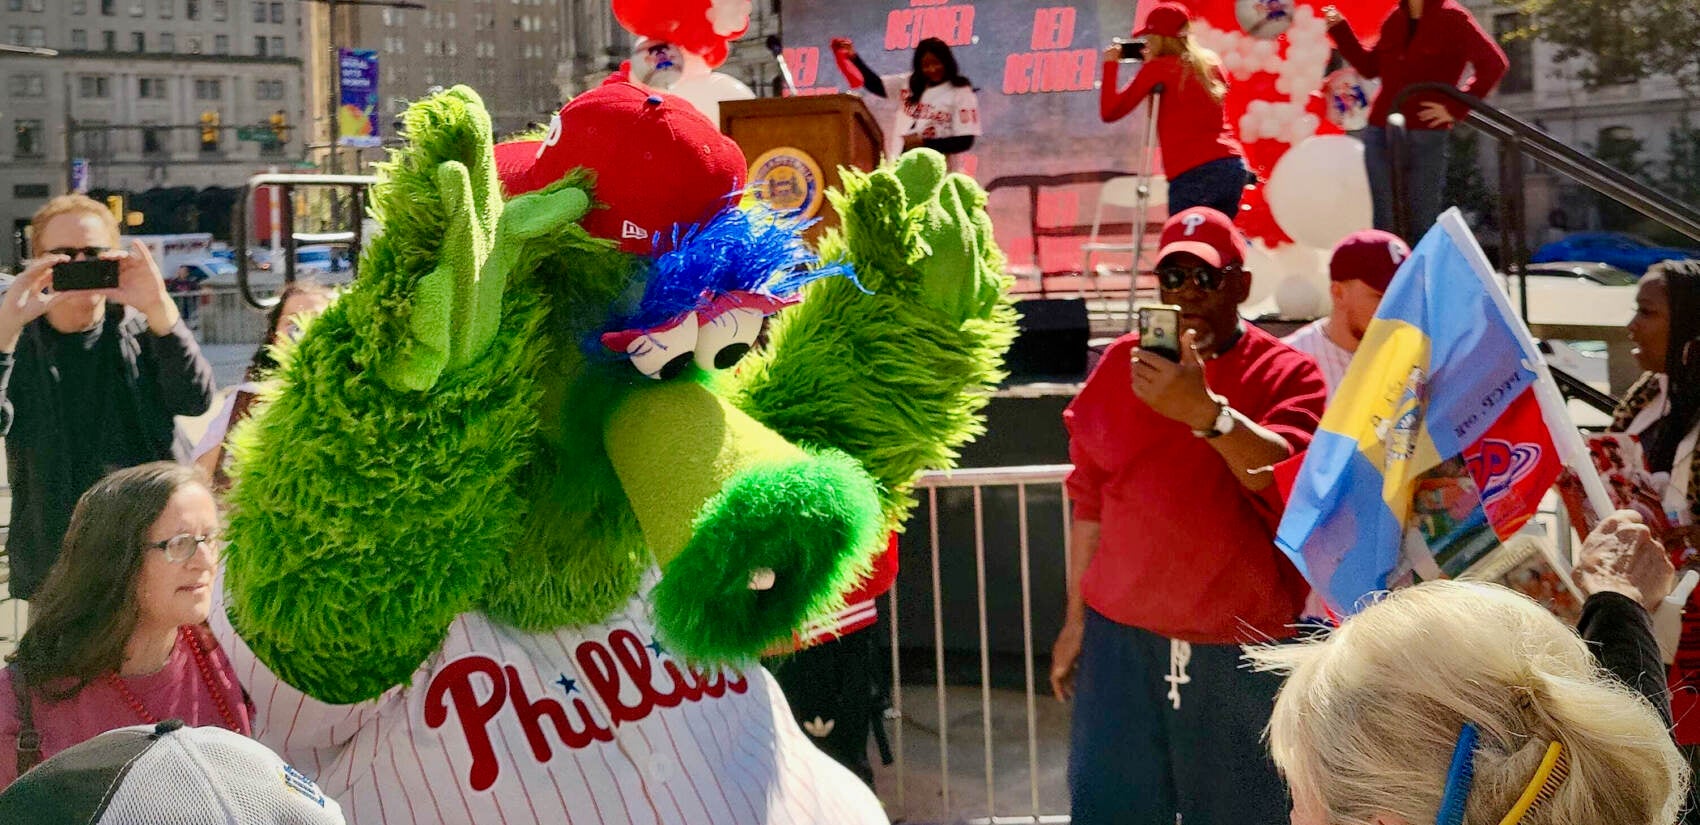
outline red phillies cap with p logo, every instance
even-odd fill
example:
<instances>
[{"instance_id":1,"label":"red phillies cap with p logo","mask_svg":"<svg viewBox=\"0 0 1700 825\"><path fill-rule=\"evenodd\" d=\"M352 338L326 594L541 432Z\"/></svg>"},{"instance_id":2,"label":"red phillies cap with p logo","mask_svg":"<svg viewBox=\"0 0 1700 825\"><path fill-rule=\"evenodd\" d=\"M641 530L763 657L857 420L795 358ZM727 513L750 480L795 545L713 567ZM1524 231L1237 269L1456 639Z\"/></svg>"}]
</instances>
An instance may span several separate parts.
<instances>
[{"instance_id":1,"label":"red phillies cap with p logo","mask_svg":"<svg viewBox=\"0 0 1700 825\"><path fill-rule=\"evenodd\" d=\"M1352 233L1337 244L1331 255L1329 271L1331 280L1338 282L1361 280L1378 292L1385 292L1399 267L1412 254L1409 246L1398 236L1386 231L1371 229Z\"/></svg>"},{"instance_id":2,"label":"red phillies cap with p logo","mask_svg":"<svg viewBox=\"0 0 1700 825\"><path fill-rule=\"evenodd\" d=\"M1159 263L1174 253L1188 253L1198 257L1211 267L1219 269L1228 265L1244 263L1249 251L1245 239L1226 215L1208 207L1193 207L1171 216L1165 224L1160 238Z\"/></svg>"},{"instance_id":3,"label":"red phillies cap with p logo","mask_svg":"<svg viewBox=\"0 0 1700 825\"><path fill-rule=\"evenodd\" d=\"M1134 37L1153 35L1169 37L1180 37L1186 30L1191 20L1191 15L1186 6L1175 2L1163 2L1154 6L1146 16L1144 24L1133 32Z\"/></svg>"},{"instance_id":4,"label":"red phillies cap with p logo","mask_svg":"<svg viewBox=\"0 0 1700 825\"><path fill-rule=\"evenodd\" d=\"M733 203L745 183L748 165L739 147L686 100L621 82L602 85L573 99L556 115L544 140L507 142L495 146L495 157L502 185L508 197L539 190L581 167L595 172L594 198L600 206L586 215L582 225L594 236L617 241L623 251L646 255L655 251L654 238L671 236L675 226L702 223Z\"/></svg>"}]
</instances>

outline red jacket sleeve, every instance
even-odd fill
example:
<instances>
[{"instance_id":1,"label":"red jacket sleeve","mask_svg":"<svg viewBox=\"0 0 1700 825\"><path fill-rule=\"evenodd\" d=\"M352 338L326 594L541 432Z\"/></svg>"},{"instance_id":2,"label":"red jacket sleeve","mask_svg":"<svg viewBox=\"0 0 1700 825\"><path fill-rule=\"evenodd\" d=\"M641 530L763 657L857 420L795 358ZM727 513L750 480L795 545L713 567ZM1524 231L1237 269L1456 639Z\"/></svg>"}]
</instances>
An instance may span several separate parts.
<instances>
[{"instance_id":1,"label":"red jacket sleeve","mask_svg":"<svg viewBox=\"0 0 1700 825\"><path fill-rule=\"evenodd\" d=\"M1469 62L1476 74L1461 88L1465 93L1484 100L1497 85L1507 71L1509 64L1508 58L1501 47L1482 29L1474 17L1466 9L1456 9L1453 26L1455 42L1467 50ZM1451 100L1446 105L1456 119L1462 119L1468 112L1468 108Z\"/></svg>"},{"instance_id":2,"label":"red jacket sleeve","mask_svg":"<svg viewBox=\"0 0 1700 825\"><path fill-rule=\"evenodd\" d=\"M1256 422L1288 442L1290 456L1307 450L1320 422L1327 400L1326 386L1319 369L1310 357L1296 352L1289 354L1290 360L1283 359L1281 377L1271 389L1272 404Z\"/></svg>"},{"instance_id":3,"label":"red jacket sleeve","mask_svg":"<svg viewBox=\"0 0 1700 825\"><path fill-rule=\"evenodd\" d=\"M1366 79L1372 79L1380 76L1379 58L1377 51L1380 45L1379 40L1376 49L1365 49L1348 23L1343 20L1328 29L1328 33L1334 42L1343 59ZM1384 31L1381 40L1386 40Z\"/></svg>"},{"instance_id":4,"label":"red jacket sleeve","mask_svg":"<svg viewBox=\"0 0 1700 825\"><path fill-rule=\"evenodd\" d=\"M1100 103L1100 116L1105 123L1114 122L1130 114L1158 83L1162 82L1172 73L1172 65L1178 65L1173 57L1154 59L1143 64L1130 85L1124 90L1119 89L1119 62L1108 61L1103 64L1104 79L1101 86Z\"/></svg>"}]
</instances>

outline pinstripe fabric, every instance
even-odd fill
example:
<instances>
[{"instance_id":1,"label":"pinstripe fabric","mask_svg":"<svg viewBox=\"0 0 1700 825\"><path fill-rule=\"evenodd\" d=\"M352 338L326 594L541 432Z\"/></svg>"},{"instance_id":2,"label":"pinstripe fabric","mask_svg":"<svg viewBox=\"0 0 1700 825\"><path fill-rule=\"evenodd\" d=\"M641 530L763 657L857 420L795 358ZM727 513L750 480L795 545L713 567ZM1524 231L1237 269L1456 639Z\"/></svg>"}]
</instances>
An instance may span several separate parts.
<instances>
[{"instance_id":1,"label":"pinstripe fabric","mask_svg":"<svg viewBox=\"0 0 1700 825\"><path fill-rule=\"evenodd\" d=\"M332 706L317 702L277 679L233 632L222 609L214 609L214 629L257 703L256 736L298 766L315 766L324 791L339 800L353 825L401 825L523 823L848 823L887 823L876 798L857 778L815 748L796 724L776 683L760 666L704 672L686 667L655 639L647 603L638 596L600 625L532 635L496 623L481 614L464 614L451 625L441 649L417 671L412 681L360 706Z\"/></svg>"},{"instance_id":2,"label":"pinstripe fabric","mask_svg":"<svg viewBox=\"0 0 1700 825\"><path fill-rule=\"evenodd\" d=\"M1328 338L1326 328L1329 319L1323 318L1301 328L1281 340L1291 347L1312 356L1316 361L1323 375L1330 401L1341 383L1350 364L1353 353L1345 350Z\"/></svg>"}]
</instances>

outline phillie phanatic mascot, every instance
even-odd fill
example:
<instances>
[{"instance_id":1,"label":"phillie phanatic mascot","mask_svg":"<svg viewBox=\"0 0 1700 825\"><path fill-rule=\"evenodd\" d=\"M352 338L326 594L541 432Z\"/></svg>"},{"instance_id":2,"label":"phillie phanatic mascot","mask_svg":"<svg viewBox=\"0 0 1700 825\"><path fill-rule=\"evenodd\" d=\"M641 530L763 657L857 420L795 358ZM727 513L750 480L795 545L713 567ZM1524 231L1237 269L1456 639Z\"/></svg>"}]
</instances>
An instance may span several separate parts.
<instances>
[{"instance_id":1,"label":"phillie phanatic mascot","mask_svg":"<svg viewBox=\"0 0 1700 825\"><path fill-rule=\"evenodd\" d=\"M403 115L408 145L382 166L371 204L381 231L366 248L356 285L280 353L281 365L261 411L234 434L235 472L219 632L257 706L260 737L317 780L358 823L884 823L873 793L811 745L756 655L835 608L912 505L911 481L920 470L946 466L980 427L979 413L1015 327L982 190L924 150L871 174L850 173L834 200L844 224L810 251L795 220L737 204L747 165L739 149L683 100L615 82L573 99L541 140L492 146L491 123L478 95L460 86L419 101Z\"/></svg>"}]
</instances>

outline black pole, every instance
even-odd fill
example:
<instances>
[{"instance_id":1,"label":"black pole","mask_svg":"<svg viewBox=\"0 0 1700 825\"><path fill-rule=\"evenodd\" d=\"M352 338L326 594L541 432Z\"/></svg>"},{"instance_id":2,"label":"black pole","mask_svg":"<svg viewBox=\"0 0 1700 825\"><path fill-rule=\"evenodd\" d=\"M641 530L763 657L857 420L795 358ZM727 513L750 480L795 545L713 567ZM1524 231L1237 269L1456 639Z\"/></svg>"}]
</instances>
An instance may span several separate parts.
<instances>
[{"instance_id":1,"label":"black pole","mask_svg":"<svg viewBox=\"0 0 1700 825\"><path fill-rule=\"evenodd\" d=\"M1414 242L1411 210L1408 197L1410 183L1407 178L1409 147L1409 139L1403 114L1396 112L1388 117L1384 133L1388 150L1391 207L1394 233L1409 242Z\"/></svg>"}]
</instances>

